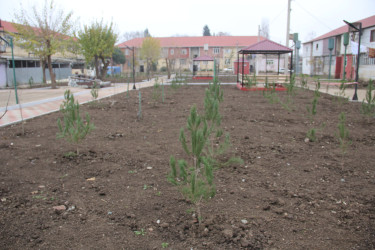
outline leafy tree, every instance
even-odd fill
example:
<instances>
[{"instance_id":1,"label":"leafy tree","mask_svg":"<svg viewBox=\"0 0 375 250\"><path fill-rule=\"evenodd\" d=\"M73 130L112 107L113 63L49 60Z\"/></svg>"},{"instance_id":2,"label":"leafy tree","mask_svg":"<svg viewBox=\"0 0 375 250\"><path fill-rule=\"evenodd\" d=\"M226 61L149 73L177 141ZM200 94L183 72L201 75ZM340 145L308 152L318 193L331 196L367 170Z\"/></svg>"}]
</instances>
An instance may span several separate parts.
<instances>
[{"instance_id":1,"label":"leafy tree","mask_svg":"<svg viewBox=\"0 0 375 250\"><path fill-rule=\"evenodd\" d=\"M161 50L160 41L154 38L150 37L146 37L143 41L141 49L141 58L145 60L146 60L147 68L147 76L149 80L150 78L150 72L152 68L152 64L158 60L160 56L161 52Z\"/></svg>"},{"instance_id":2,"label":"leafy tree","mask_svg":"<svg viewBox=\"0 0 375 250\"><path fill-rule=\"evenodd\" d=\"M116 64L124 64L126 60L124 53L122 52L120 48L117 47L116 46L112 55L113 62Z\"/></svg>"},{"instance_id":3,"label":"leafy tree","mask_svg":"<svg viewBox=\"0 0 375 250\"><path fill-rule=\"evenodd\" d=\"M89 26L85 25L83 30L78 32L78 36L79 42L81 46L82 52L85 57L87 64L94 60L95 69L97 78L102 78L105 76L108 67L110 63L110 59L114 51L115 45L117 39L117 35L113 29L113 23L108 25L103 23L103 19L101 22L97 22L93 23ZM100 72L99 67L100 63L104 65Z\"/></svg>"},{"instance_id":4,"label":"leafy tree","mask_svg":"<svg viewBox=\"0 0 375 250\"><path fill-rule=\"evenodd\" d=\"M66 50L66 46L69 39L68 35L71 33L73 25L72 22L72 11L65 15L63 11L55 8L53 0L50 2L45 1L45 6L40 13L34 5L30 14L25 10L21 8L20 12L15 14L15 18L18 24L14 23L17 33L13 34L16 44L39 57L42 63L44 82L45 80L45 70L44 68L45 62L47 63L51 79L52 88L56 88L56 81L52 66L52 55Z\"/></svg>"},{"instance_id":5,"label":"leafy tree","mask_svg":"<svg viewBox=\"0 0 375 250\"><path fill-rule=\"evenodd\" d=\"M205 25L203 28L203 36L211 36L210 30L208 26L209 25Z\"/></svg>"}]
</instances>

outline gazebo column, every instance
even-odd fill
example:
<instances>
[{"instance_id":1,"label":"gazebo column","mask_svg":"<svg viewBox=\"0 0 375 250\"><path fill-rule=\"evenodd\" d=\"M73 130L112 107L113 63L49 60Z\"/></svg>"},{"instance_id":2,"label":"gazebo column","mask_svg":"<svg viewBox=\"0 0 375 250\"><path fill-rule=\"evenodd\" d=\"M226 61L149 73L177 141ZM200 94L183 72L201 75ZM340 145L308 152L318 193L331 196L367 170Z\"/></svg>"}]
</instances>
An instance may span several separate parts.
<instances>
[{"instance_id":1,"label":"gazebo column","mask_svg":"<svg viewBox=\"0 0 375 250\"><path fill-rule=\"evenodd\" d=\"M242 88L244 84L244 52L242 55Z\"/></svg>"},{"instance_id":2,"label":"gazebo column","mask_svg":"<svg viewBox=\"0 0 375 250\"><path fill-rule=\"evenodd\" d=\"M239 81L239 53L238 51L237 62L237 84Z\"/></svg>"}]
</instances>

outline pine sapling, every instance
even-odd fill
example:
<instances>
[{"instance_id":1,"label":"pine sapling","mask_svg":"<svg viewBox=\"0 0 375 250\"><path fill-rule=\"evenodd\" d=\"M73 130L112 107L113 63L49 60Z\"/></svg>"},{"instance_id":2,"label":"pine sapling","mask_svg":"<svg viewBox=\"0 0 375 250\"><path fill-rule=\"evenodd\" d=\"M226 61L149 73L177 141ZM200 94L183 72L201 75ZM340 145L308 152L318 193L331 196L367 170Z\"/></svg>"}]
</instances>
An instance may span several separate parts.
<instances>
[{"instance_id":1,"label":"pine sapling","mask_svg":"<svg viewBox=\"0 0 375 250\"><path fill-rule=\"evenodd\" d=\"M345 154L348 146L352 143L351 142L349 139L349 132L345 125L346 121L346 117L344 112L341 112L339 116L338 131L338 132L336 135L340 143L340 147L342 151L343 154Z\"/></svg>"},{"instance_id":2,"label":"pine sapling","mask_svg":"<svg viewBox=\"0 0 375 250\"><path fill-rule=\"evenodd\" d=\"M188 200L195 204L198 215L199 223L201 218L200 206L202 201L210 198L214 196L216 192L216 188L213 182L214 178L213 167L209 158L202 153L207 141L207 125L198 114L195 105L191 109L187 124L187 129L190 135L190 144L189 146L185 135L184 128L181 128L179 139L184 150L187 155L189 160L179 159L176 165L176 160L174 156L170 157L171 172L168 176L168 180L173 184L181 186L181 191Z\"/></svg>"},{"instance_id":3,"label":"pine sapling","mask_svg":"<svg viewBox=\"0 0 375 250\"><path fill-rule=\"evenodd\" d=\"M208 89L206 89L204 103L205 114L204 115L204 121L207 125L207 143L204 151L208 158L208 159L212 160L211 164L215 167L224 166L233 163L242 163L242 160L238 158L232 157L226 162L222 163L217 159L222 155L229 149L230 145L230 138L229 134L224 135L224 140L222 140L223 136L223 131L220 126L221 124L221 116L219 110L219 105L223 100L223 92L218 81L214 81L211 85L211 82Z\"/></svg>"},{"instance_id":4,"label":"pine sapling","mask_svg":"<svg viewBox=\"0 0 375 250\"><path fill-rule=\"evenodd\" d=\"M365 100L362 101L361 112L363 114L369 118L375 116L375 94L373 93L374 89L373 83L374 82L370 81L367 87L366 93Z\"/></svg>"},{"instance_id":5,"label":"pine sapling","mask_svg":"<svg viewBox=\"0 0 375 250\"><path fill-rule=\"evenodd\" d=\"M69 91L71 90L66 90L64 94L64 99L63 103L60 107L60 111L63 115L63 124L59 118L57 123L58 123L59 132L57 135L58 138L65 138L69 142L75 144L77 149L77 155L79 155L79 150L78 145L86 136L88 134L94 129L94 125L90 121L90 117L88 113L86 113L86 117L84 121L80 116L79 103L74 101L74 95Z\"/></svg>"},{"instance_id":6,"label":"pine sapling","mask_svg":"<svg viewBox=\"0 0 375 250\"><path fill-rule=\"evenodd\" d=\"M99 94L99 90L98 85L94 80L94 83L91 89L91 94L94 100L97 100Z\"/></svg>"}]
</instances>

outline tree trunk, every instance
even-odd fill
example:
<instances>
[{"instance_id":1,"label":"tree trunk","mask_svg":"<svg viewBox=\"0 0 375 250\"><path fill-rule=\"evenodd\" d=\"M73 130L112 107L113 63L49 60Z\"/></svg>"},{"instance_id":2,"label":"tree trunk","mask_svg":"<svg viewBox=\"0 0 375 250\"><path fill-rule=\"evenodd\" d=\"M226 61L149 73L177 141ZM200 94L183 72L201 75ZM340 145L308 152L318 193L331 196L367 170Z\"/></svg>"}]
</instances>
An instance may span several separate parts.
<instances>
[{"instance_id":1,"label":"tree trunk","mask_svg":"<svg viewBox=\"0 0 375 250\"><path fill-rule=\"evenodd\" d=\"M95 70L95 74L97 79L99 79L99 72L100 74L99 70L99 66L98 68L99 61L98 56L95 56L94 58Z\"/></svg>"},{"instance_id":2,"label":"tree trunk","mask_svg":"<svg viewBox=\"0 0 375 250\"><path fill-rule=\"evenodd\" d=\"M55 77L53 71L52 64L51 55L48 55L47 58L48 67L50 75L51 83L51 87L52 89L56 89L56 82Z\"/></svg>"},{"instance_id":3,"label":"tree trunk","mask_svg":"<svg viewBox=\"0 0 375 250\"><path fill-rule=\"evenodd\" d=\"M106 76L108 65L109 67L110 62L109 60L106 62L105 63L105 58L101 56L100 58L104 66L103 67L101 73L101 79L105 79L103 78Z\"/></svg>"},{"instance_id":4,"label":"tree trunk","mask_svg":"<svg viewBox=\"0 0 375 250\"><path fill-rule=\"evenodd\" d=\"M165 58L167 71L168 79L170 79L171 75L171 73L169 59Z\"/></svg>"},{"instance_id":5,"label":"tree trunk","mask_svg":"<svg viewBox=\"0 0 375 250\"><path fill-rule=\"evenodd\" d=\"M46 81L46 71L45 71L46 69L45 64L46 66L46 61L45 59L41 59L42 70L43 80L43 84L44 84L48 83Z\"/></svg>"},{"instance_id":6,"label":"tree trunk","mask_svg":"<svg viewBox=\"0 0 375 250\"><path fill-rule=\"evenodd\" d=\"M150 71L151 65L149 64L151 64L149 59L147 59L147 78L149 82L150 80Z\"/></svg>"}]
</instances>

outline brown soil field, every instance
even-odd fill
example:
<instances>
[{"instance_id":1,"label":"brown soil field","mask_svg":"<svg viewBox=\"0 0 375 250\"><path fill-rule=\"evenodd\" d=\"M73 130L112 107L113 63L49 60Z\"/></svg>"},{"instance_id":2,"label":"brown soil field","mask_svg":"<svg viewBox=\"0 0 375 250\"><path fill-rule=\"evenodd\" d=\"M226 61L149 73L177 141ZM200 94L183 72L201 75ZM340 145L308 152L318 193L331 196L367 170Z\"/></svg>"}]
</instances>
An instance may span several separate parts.
<instances>
[{"instance_id":1,"label":"brown soil field","mask_svg":"<svg viewBox=\"0 0 375 250\"><path fill-rule=\"evenodd\" d=\"M347 102L323 93L318 101L316 114L313 120L308 116L307 107L311 107L313 91L298 89L288 109L279 103L271 103L259 92L245 92L223 84L224 100L220 105L222 127L230 136L232 145L230 155L241 157L245 163L219 168L215 172L216 195L202 204L202 223L197 222L193 205L184 198L177 188L167 181L170 156L186 157L179 141L179 130L186 125L191 106L195 104L202 114L205 86L183 86L177 89L165 88L165 102L152 99L153 88L142 89L142 119L137 119L138 104L138 91L131 91L128 99L125 93L101 100L96 104L80 105L82 114L88 112L96 128L79 146L80 156L69 156L69 151L75 151L75 146L57 137L57 119L62 117L60 111L24 122L25 134L22 134L21 124L0 128L0 153L1 157L0 180L0 249L9 249L239 249L375 249L375 170L374 157L375 141L374 118L369 119L360 114L360 103ZM350 144L344 154L337 137L340 112L345 112ZM306 141L306 132L313 127L317 128L317 141ZM284 91L276 94L284 103L288 97Z\"/></svg>"}]
</instances>

